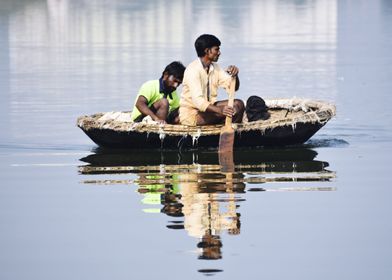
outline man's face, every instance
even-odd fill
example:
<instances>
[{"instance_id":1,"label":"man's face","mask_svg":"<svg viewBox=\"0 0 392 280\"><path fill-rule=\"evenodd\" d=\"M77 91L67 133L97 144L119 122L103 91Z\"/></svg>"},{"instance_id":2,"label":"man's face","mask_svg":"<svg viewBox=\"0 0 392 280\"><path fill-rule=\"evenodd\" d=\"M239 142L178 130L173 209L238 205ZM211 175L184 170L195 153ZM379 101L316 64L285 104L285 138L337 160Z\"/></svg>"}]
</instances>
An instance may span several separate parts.
<instances>
[{"instance_id":1,"label":"man's face","mask_svg":"<svg viewBox=\"0 0 392 280\"><path fill-rule=\"evenodd\" d=\"M181 80L177 78L173 75L169 75L166 80L164 79L166 83L167 88L171 91L173 91L177 89L177 88L182 82Z\"/></svg>"},{"instance_id":2,"label":"man's face","mask_svg":"<svg viewBox=\"0 0 392 280\"><path fill-rule=\"evenodd\" d=\"M206 53L209 59L214 62L217 62L221 53L220 51L220 47L218 46L214 46L214 47L207 49L207 52Z\"/></svg>"}]
</instances>

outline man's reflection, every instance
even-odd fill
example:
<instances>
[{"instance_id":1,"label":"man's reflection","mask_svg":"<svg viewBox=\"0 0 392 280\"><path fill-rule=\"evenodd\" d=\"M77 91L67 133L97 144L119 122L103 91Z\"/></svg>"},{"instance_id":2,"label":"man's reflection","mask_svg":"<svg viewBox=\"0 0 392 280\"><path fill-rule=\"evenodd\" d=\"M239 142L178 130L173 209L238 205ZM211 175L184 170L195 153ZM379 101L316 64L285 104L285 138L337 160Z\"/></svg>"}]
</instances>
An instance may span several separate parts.
<instances>
[{"instance_id":1,"label":"man's reflection","mask_svg":"<svg viewBox=\"0 0 392 280\"><path fill-rule=\"evenodd\" d=\"M220 236L225 230L232 235L238 235L240 232L240 215L237 211L237 204L239 200L235 195L244 192L245 184L242 182L233 183L234 180L226 181L227 177L221 174L197 173L175 175L178 184L168 185L144 185L141 179L138 191L146 197L159 195L162 206L161 212L173 217L185 217L182 225L176 224L167 226L173 229L184 228L190 236L200 239L197 246L200 250L199 259L218 259L222 258L221 247L223 246ZM151 176L147 177L151 180Z\"/></svg>"},{"instance_id":2,"label":"man's reflection","mask_svg":"<svg viewBox=\"0 0 392 280\"><path fill-rule=\"evenodd\" d=\"M238 211L241 201L245 201L245 192L260 191L331 191L335 189L324 185L336 176L334 172L326 170L327 162L315 160L317 153L309 149L291 149L275 150L261 150L239 151L235 156L237 163L230 170L222 168L215 153L185 154L179 157L177 153L159 153L146 151L134 152L130 154L121 152L97 153L81 159L89 164L80 167L80 173L84 175L99 174L105 174L110 177L103 180L85 180L84 183L107 184L127 184L136 185L145 205L145 212L163 213L172 218L166 227L175 230L185 229L189 235L197 239L196 245L199 250L199 258L211 260L222 258L222 234L237 235L241 232L241 216ZM115 180L114 176L125 173L131 173L137 178L133 180ZM318 184L316 186L304 187L301 182ZM275 183L279 185L286 184L283 188L274 188ZM260 184L268 184L267 188L260 188Z\"/></svg>"}]
</instances>

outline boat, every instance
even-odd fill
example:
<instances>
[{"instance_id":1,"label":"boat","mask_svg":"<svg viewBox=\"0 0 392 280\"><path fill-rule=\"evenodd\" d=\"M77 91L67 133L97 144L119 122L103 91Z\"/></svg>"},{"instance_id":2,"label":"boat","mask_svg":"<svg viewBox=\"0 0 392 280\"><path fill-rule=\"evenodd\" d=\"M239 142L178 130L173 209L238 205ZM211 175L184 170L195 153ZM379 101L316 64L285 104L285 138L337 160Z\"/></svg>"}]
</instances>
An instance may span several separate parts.
<instances>
[{"instance_id":1,"label":"boat","mask_svg":"<svg viewBox=\"0 0 392 280\"><path fill-rule=\"evenodd\" d=\"M131 120L131 112L108 112L82 116L77 119L77 126L83 130L95 143L101 147L111 148L132 149L184 150L204 148L217 148L219 144L219 138L222 125L188 126L182 125L160 124L146 118L141 122L136 123ZM328 102L309 99L292 98L290 99L277 99L265 100L270 116L267 120L263 120L248 122L245 114L243 123L232 124L235 131L234 149L244 148L275 146L284 146L302 144L308 140L336 114L336 107Z\"/></svg>"}]
</instances>

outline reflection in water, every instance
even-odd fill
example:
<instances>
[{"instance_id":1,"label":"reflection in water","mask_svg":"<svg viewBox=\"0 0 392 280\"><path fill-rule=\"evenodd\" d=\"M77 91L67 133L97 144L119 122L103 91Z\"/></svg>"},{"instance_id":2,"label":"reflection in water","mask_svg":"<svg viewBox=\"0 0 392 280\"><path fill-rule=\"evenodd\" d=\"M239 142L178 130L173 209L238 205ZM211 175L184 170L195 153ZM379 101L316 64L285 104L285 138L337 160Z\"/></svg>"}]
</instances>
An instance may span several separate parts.
<instances>
[{"instance_id":1,"label":"reflection in water","mask_svg":"<svg viewBox=\"0 0 392 280\"><path fill-rule=\"evenodd\" d=\"M89 164L80 166L79 172L84 175L102 174L110 178L101 180L87 179L82 182L88 184L132 184L138 187L137 191L143 196L142 201L148 207L143 211L151 213L163 213L175 219L168 222L167 227L174 230L185 229L189 235L198 240L199 258L209 260L222 258L222 234L237 235L241 233L241 215L239 211L240 205L246 201L246 193L253 191L282 192L291 191L332 191L336 189L326 184L335 177L335 173L326 169L329 163L315 160L317 154L313 149L284 149L248 150L236 151L234 155L234 172L222 172L222 168L219 164L218 155L214 152L190 152L183 154L175 152L153 151L133 152L129 155L124 151L114 151L98 149L94 153L80 160ZM130 173L137 175L135 179L116 180L114 176L125 173Z\"/></svg>"},{"instance_id":2,"label":"reflection in water","mask_svg":"<svg viewBox=\"0 0 392 280\"><path fill-rule=\"evenodd\" d=\"M68 14L69 9L68 4L68 0L47 0L48 26L50 36L50 40L53 44L57 44L59 45L67 42L69 35L67 30L69 21Z\"/></svg>"}]
</instances>

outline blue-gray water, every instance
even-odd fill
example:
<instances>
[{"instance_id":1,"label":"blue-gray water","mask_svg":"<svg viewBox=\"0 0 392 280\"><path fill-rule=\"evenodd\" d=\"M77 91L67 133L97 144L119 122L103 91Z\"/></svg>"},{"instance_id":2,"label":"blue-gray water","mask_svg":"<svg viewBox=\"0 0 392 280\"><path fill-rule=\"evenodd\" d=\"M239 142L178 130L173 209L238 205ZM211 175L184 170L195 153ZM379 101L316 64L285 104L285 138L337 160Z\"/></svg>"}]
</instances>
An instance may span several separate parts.
<instances>
[{"instance_id":1,"label":"blue-gray water","mask_svg":"<svg viewBox=\"0 0 392 280\"><path fill-rule=\"evenodd\" d=\"M208 275L220 279L391 279L392 242L390 166L389 157L392 153L392 121L390 105L392 101L392 2L387 0L343 0L185 1L24 0L0 0L0 279L203 279ZM202 33L216 34L222 41L220 65L236 64L240 68L241 88L237 96L244 99L256 93L266 98L294 96L326 100L337 104L337 115L304 146L282 149L265 149L236 152L236 171L232 185L224 184L227 175L220 173L215 152L185 153L117 152L100 150L75 126L77 116L99 112L131 109L137 89L145 80L158 78L164 66L174 59L187 64L196 57L192 42Z\"/></svg>"}]
</instances>

